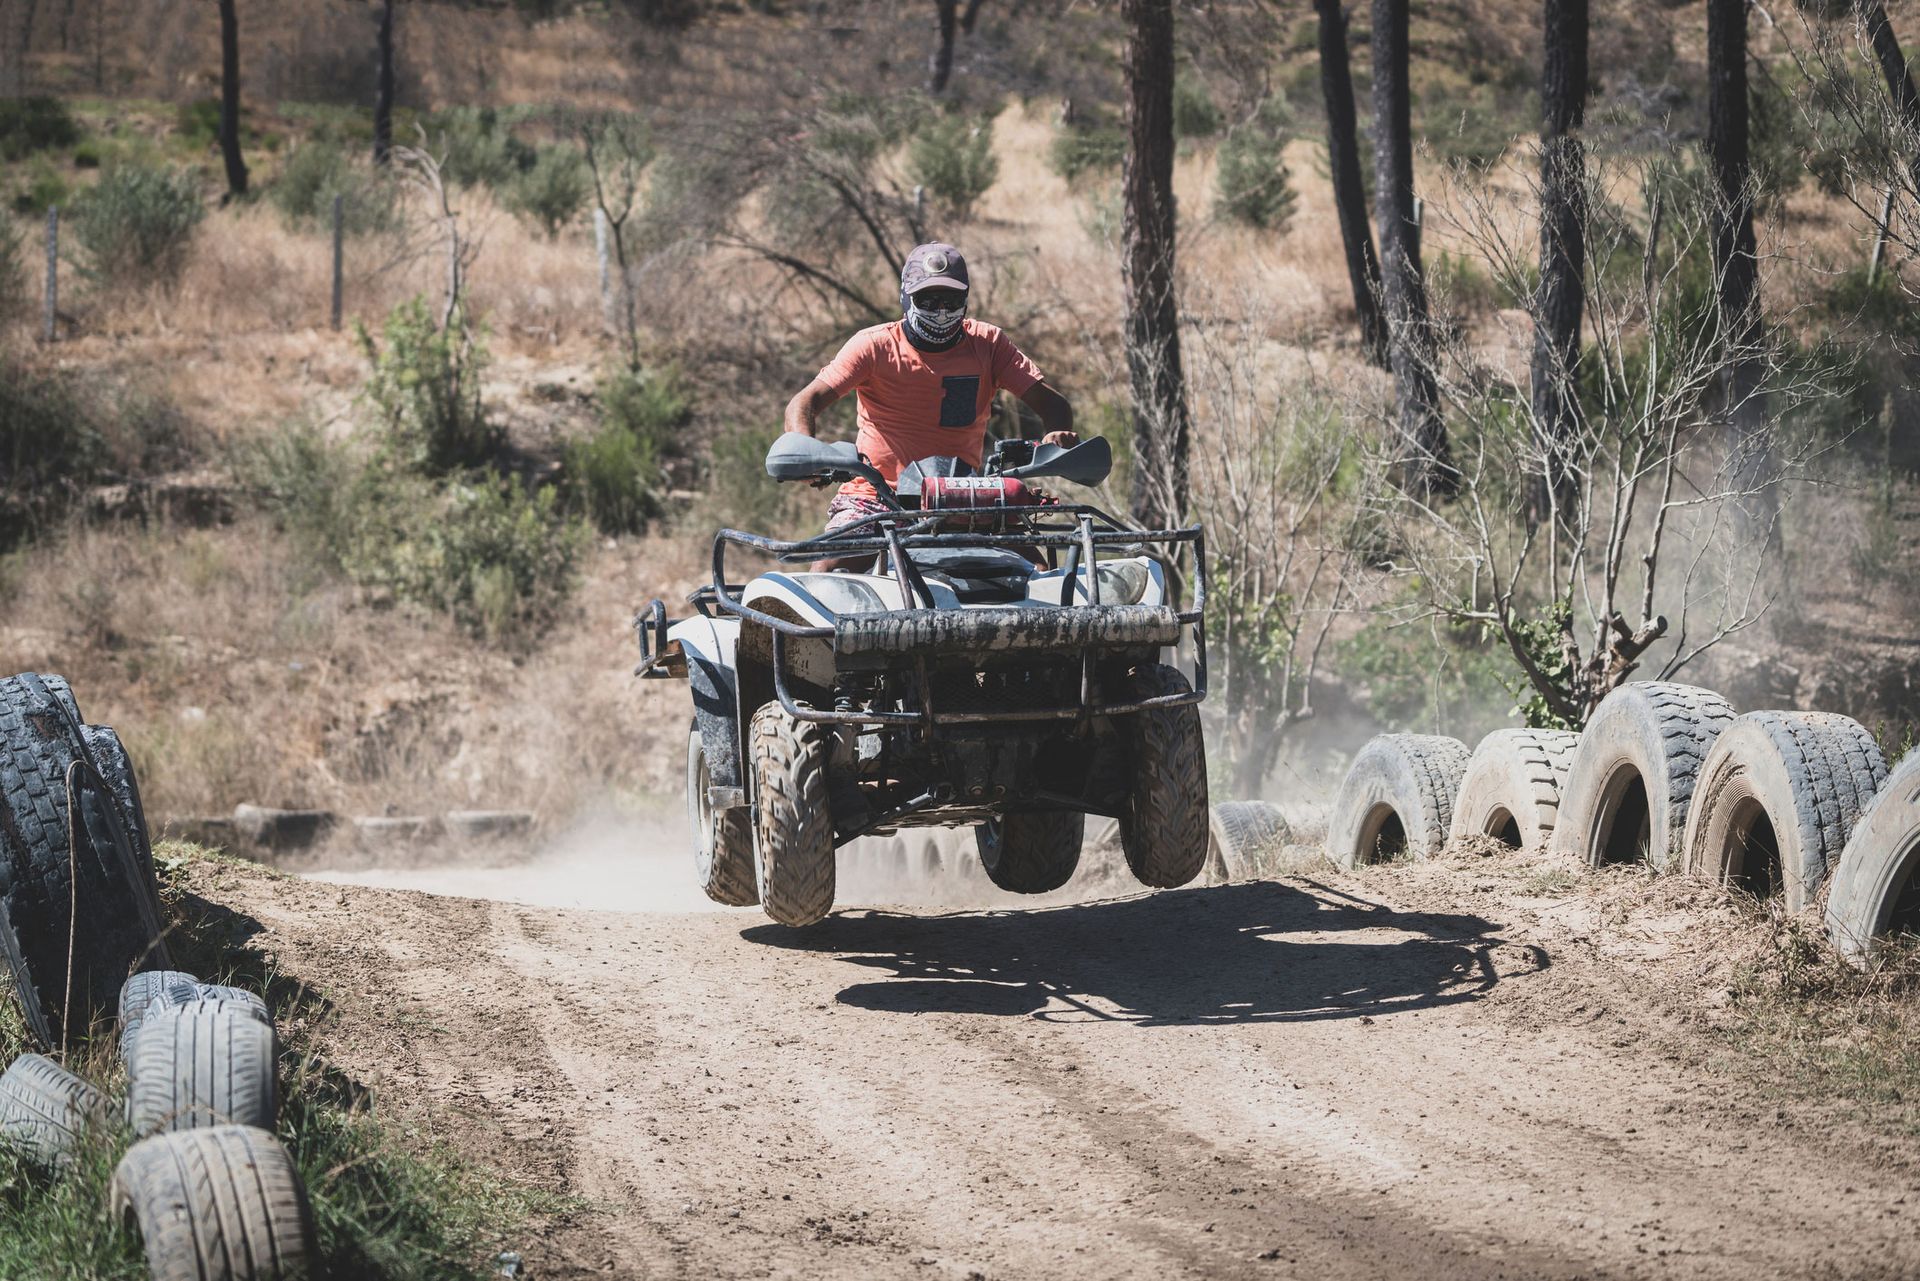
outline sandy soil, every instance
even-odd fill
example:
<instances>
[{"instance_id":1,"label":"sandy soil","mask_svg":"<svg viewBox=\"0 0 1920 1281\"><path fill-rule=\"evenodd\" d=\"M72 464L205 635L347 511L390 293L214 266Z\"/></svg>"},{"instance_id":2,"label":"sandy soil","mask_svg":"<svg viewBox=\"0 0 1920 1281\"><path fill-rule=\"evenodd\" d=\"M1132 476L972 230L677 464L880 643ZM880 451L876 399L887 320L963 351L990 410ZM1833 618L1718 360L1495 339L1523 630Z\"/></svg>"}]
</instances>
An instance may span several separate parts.
<instances>
[{"instance_id":1,"label":"sandy soil","mask_svg":"<svg viewBox=\"0 0 1920 1281\"><path fill-rule=\"evenodd\" d=\"M1649 976L1594 948L1565 900L1470 913L1444 909L1475 890L1471 869L1314 876L1004 910L850 908L803 933L771 926L754 910L704 910L690 895L672 822L610 848L579 844L514 871L469 868L410 874L416 883L494 896L492 900L284 879L212 862L194 865L194 891L244 917L284 971L317 983L336 1007L326 1038L343 1065L504 1171L583 1197L587 1210L535 1228L520 1248L534 1277L1560 1277L1911 1276L1920 1271L1920 1169L1873 1135L1697 1067L1683 1024L1635 989ZM1072 898L1111 885L1097 868Z\"/></svg>"}]
</instances>

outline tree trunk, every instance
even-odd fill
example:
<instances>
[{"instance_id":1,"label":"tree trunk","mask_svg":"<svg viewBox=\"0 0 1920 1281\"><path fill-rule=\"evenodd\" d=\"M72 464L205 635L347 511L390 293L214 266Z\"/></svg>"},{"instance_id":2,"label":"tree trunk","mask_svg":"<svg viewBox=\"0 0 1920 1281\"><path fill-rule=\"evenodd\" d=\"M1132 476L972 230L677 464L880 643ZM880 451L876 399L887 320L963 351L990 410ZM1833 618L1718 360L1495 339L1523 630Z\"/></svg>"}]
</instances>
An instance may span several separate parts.
<instances>
[{"instance_id":1,"label":"tree trunk","mask_svg":"<svg viewBox=\"0 0 1920 1281\"><path fill-rule=\"evenodd\" d=\"M1366 359L1383 368L1390 367L1386 327L1381 312L1381 282L1358 152L1356 111L1352 88L1346 18L1341 0L1314 0L1320 26L1318 35L1321 78L1327 120L1330 172L1353 296Z\"/></svg>"},{"instance_id":2,"label":"tree trunk","mask_svg":"<svg viewBox=\"0 0 1920 1281\"><path fill-rule=\"evenodd\" d=\"M1408 0L1373 0L1371 38L1376 220L1379 225L1383 292L1396 394L1396 417L1401 439L1400 484L1419 492L1451 493L1456 485L1435 379L1433 338L1420 260L1419 229L1415 220L1408 76Z\"/></svg>"},{"instance_id":3,"label":"tree trunk","mask_svg":"<svg viewBox=\"0 0 1920 1281\"><path fill-rule=\"evenodd\" d=\"M982 4L982 0L968 0L960 19L960 28L962 33L971 36L975 29L978 12Z\"/></svg>"},{"instance_id":4,"label":"tree trunk","mask_svg":"<svg viewBox=\"0 0 1920 1281\"><path fill-rule=\"evenodd\" d=\"M1747 76L1746 0L1707 0L1707 59L1709 82L1708 152L1715 182L1713 252L1722 334L1727 363L1725 380L1730 476L1737 492L1752 494L1761 501L1740 503L1749 517L1768 515L1772 505L1771 464L1762 387L1764 361L1749 149L1749 106Z\"/></svg>"},{"instance_id":5,"label":"tree trunk","mask_svg":"<svg viewBox=\"0 0 1920 1281\"><path fill-rule=\"evenodd\" d=\"M377 32L376 96L374 110L373 160L376 165L387 165L390 156L392 139L392 110L394 102L393 35L394 0L382 0Z\"/></svg>"},{"instance_id":6,"label":"tree trunk","mask_svg":"<svg viewBox=\"0 0 1920 1281\"><path fill-rule=\"evenodd\" d=\"M245 195L248 185L248 171L241 153L240 138L240 79L236 0L219 0L222 58L222 88L219 137L229 188L228 199Z\"/></svg>"},{"instance_id":7,"label":"tree trunk","mask_svg":"<svg viewBox=\"0 0 1920 1281\"><path fill-rule=\"evenodd\" d=\"M1889 92L1909 133L1920 134L1920 98L1903 52L1880 0L1858 0L1856 7L1858 17L1865 29ZM1908 158L1909 176L1916 194L1920 194L1920 154Z\"/></svg>"},{"instance_id":8,"label":"tree trunk","mask_svg":"<svg viewBox=\"0 0 1920 1281\"><path fill-rule=\"evenodd\" d=\"M958 0L935 0L938 19L938 43L931 62L930 91L936 95L944 93L949 81L953 60Z\"/></svg>"},{"instance_id":9,"label":"tree trunk","mask_svg":"<svg viewBox=\"0 0 1920 1281\"><path fill-rule=\"evenodd\" d=\"M1128 34L1124 55L1129 143L1122 174L1123 277L1126 307L1126 349L1133 405L1132 428L1134 461L1131 503L1132 514L1148 527L1167 528L1182 520L1187 504L1187 449L1189 426L1181 363L1174 278L1175 210L1172 183L1174 144L1172 124L1173 22L1171 0L1123 0L1122 11Z\"/></svg>"},{"instance_id":10,"label":"tree trunk","mask_svg":"<svg viewBox=\"0 0 1920 1281\"><path fill-rule=\"evenodd\" d=\"M1573 457L1579 419L1577 380L1584 286L1585 167L1582 131L1588 83L1589 0L1544 0L1545 47L1542 85L1540 279L1534 323L1531 396L1542 467L1529 499L1529 520L1535 524L1569 511L1575 497Z\"/></svg>"}]
</instances>

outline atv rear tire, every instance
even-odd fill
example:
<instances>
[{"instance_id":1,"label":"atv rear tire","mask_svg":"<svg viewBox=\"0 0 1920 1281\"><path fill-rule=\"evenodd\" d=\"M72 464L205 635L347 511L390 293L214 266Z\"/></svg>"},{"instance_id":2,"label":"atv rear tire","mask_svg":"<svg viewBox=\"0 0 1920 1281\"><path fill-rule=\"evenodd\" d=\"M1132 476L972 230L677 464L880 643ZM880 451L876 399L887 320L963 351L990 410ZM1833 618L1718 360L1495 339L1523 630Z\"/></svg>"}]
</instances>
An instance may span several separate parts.
<instances>
[{"instance_id":1,"label":"atv rear tire","mask_svg":"<svg viewBox=\"0 0 1920 1281\"><path fill-rule=\"evenodd\" d=\"M796 927L816 923L831 911L835 894L835 852L827 773L833 740L824 726L794 718L777 702L760 707L751 721L750 740L754 771L757 832L757 885L760 902L767 915L778 923Z\"/></svg>"},{"instance_id":2,"label":"atv rear tire","mask_svg":"<svg viewBox=\"0 0 1920 1281\"><path fill-rule=\"evenodd\" d=\"M1012 813L976 826L975 839L983 869L995 887L1021 895L1046 893L1064 887L1078 866L1084 839L1085 815L1071 811Z\"/></svg>"},{"instance_id":3,"label":"atv rear tire","mask_svg":"<svg viewBox=\"0 0 1920 1281\"><path fill-rule=\"evenodd\" d=\"M689 819L693 835L696 874L704 893L713 901L727 906L751 906L760 901L755 881L752 811L742 806L715 812L706 799L710 776L697 718L690 727L686 784Z\"/></svg>"},{"instance_id":4,"label":"atv rear tire","mask_svg":"<svg viewBox=\"0 0 1920 1281\"><path fill-rule=\"evenodd\" d=\"M1131 768L1119 822L1123 852L1135 879L1153 888L1175 888L1191 882L1204 870L1209 848L1209 811L1204 740L1197 706L1187 705L1148 710L1118 717L1118 728L1129 749ZM1131 672L1124 698L1130 702L1191 691L1185 676L1172 667L1156 663L1139 665Z\"/></svg>"}]
</instances>

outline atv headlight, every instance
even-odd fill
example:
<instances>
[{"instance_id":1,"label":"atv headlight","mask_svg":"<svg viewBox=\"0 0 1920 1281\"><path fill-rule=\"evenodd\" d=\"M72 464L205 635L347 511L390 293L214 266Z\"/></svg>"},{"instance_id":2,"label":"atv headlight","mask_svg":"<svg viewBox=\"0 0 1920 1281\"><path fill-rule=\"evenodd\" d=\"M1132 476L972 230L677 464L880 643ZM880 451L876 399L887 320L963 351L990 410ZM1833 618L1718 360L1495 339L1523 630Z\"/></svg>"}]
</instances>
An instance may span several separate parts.
<instances>
[{"instance_id":1,"label":"atv headlight","mask_svg":"<svg viewBox=\"0 0 1920 1281\"><path fill-rule=\"evenodd\" d=\"M1136 559L1101 563L1097 570L1101 604L1121 605L1138 604L1145 595L1149 581L1149 575L1145 565Z\"/></svg>"}]
</instances>

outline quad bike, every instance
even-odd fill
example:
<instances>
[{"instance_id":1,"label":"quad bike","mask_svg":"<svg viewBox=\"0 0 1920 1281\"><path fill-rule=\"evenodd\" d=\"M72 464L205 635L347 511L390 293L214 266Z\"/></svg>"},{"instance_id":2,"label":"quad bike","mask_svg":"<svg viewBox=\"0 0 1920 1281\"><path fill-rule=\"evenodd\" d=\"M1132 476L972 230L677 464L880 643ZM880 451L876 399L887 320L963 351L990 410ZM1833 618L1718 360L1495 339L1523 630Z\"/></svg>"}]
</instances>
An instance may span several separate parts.
<instances>
[{"instance_id":1,"label":"quad bike","mask_svg":"<svg viewBox=\"0 0 1920 1281\"><path fill-rule=\"evenodd\" d=\"M697 615L670 624L658 599L636 616L643 677L688 679L695 709L688 740L687 795L699 879L710 898L728 905L760 904L773 920L798 927L824 918L835 901L835 848L859 837L908 827L973 825L984 870L999 888L1034 895L1064 886L1079 862L1086 814L1115 817L1129 869L1146 886L1179 887L1201 873L1208 851L1207 775L1198 705L1206 694L1202 529L1139 530L1089 505L1058 500L1034 484L1049 477L1097 485L1112 467L1108 443L1097 438L1069 448L1001 440L979 476L958 459L923 459L890 486L852 445L787 434L772 446L765 466L776 481L867 478L887 510L817 537L790 543L729 529L714 538L712 582L688 597ZM731 584L725 566L729 547L747 548L796 566ZM1195 604L1183 611L1171 582L1184 547ZM1193 681L1173 664L1173 647L1191 629ZM815 560L860 567L813 573Z\"/></svg>"}]
</instances>

